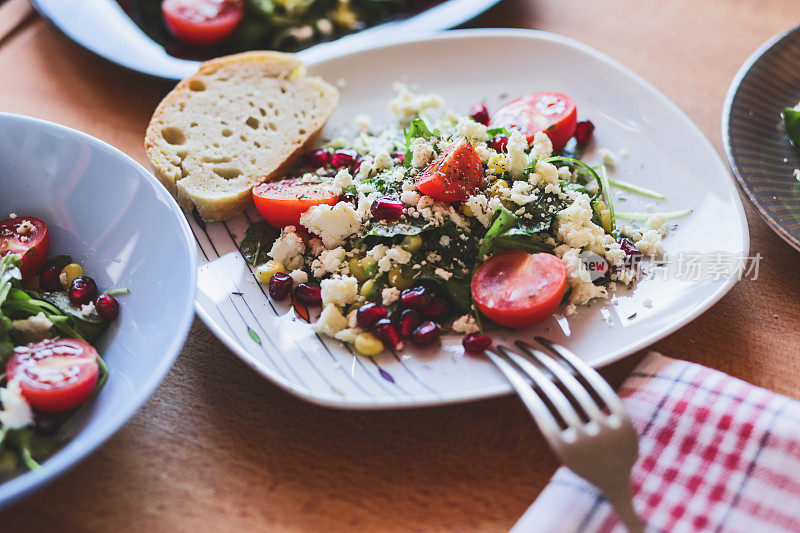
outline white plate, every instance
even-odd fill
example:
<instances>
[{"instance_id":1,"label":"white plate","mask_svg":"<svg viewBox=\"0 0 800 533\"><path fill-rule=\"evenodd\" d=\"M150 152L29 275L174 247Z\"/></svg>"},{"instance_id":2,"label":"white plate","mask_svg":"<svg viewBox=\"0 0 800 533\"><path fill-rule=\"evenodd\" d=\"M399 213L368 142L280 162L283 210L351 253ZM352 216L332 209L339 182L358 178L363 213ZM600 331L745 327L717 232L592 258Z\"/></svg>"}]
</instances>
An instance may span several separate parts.
<instances>
[{"instance_id":1,"label":"white plate","mask_svg":"<svg viewBox=\"0 0 800 533\"><path fill-rule=\"evenodd\" d=\"M668 254L683 252L709 254L720 251L742 258L748 253L748 231L742 205L726 169L715 150L691 121L670 101L634 73L591 48L564 37L533 31L505 30L456 31L336 57L311 65L309 71L332 81L345 80L340 105L323 133L329 136L350 124L357 113L366 112L377 126L391 122L386 103L393 95L392 83L399 79L419 85L419 91L442 94L451 109L463 112L484 99L491 110L498 108L501 95L515 96L536 91L550 90L566 92L576 100L580 117L595 122L595 146L629 153L619 159L611 176L663 192L668 198L657 206L629 192L616 204L619 211L694 209L665 240ZM235 248L250 220L257 220L252 212L221 223L208 224L204 229L191 222L201 250L197 312L221 340L259 373L295 395L318 404L341 408L393 408L441 404L493 397L511 392L509 385L489 362L463 354L459 337L445 338L441 348L423 350L408 348L403 355L384 354L375 360L353 356L339 341L318 338L286 305L270 302ZM633 291L621 291L613 302L599 302L568 318L552 318L537 327L512 334L492 334L496 341L545 335L566 345L594 366L604 365L634 352L678 329L717 302L735 284L738 267L718 280L707 272L696 279L661 278L661 269L655 279L643 279ZM586 160L598 159L596 153L588 152Z\"/></svg>"}]
</instances>

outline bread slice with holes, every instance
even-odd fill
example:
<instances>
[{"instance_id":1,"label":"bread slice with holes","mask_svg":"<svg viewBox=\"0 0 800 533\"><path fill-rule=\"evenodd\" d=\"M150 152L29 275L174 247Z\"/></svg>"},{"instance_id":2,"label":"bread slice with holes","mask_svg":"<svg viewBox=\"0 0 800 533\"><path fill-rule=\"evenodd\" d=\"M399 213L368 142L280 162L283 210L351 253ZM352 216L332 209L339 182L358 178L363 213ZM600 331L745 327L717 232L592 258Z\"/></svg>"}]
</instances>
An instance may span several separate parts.
<instances>
[{"instance_id":1,"label":"bread slice with holes","mask_svg":"<svg viewBox=\"0 0 800 533\"><path fill-rule=\"evenodd\" d=\"M251 188L281 174L303 150L305 146L324 125L338 102L338 90L320 78L306 76L302 63L291 55L274 52L248 52L204 62L197 73L180 82L157 107L146 132L145 150L157 176L184 209L190 211L196 208L202 218L208 221L222 220L239 213L252 205Z\"/></svg>"}]
</instances>

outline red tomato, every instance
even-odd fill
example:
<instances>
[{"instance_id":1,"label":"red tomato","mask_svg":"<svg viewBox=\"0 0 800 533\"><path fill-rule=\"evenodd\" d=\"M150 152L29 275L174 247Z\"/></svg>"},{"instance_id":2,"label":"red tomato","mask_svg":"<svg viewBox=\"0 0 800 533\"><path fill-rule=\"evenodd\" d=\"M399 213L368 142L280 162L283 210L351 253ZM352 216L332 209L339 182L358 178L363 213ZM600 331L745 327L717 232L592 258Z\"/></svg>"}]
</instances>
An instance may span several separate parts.
<instances>
[{"instance_id":1,"label":"red tomato","mask_svg":"<svg viewBox=\"0 0 800 533\"><path fill-rule=\"evenodd\" d=\"M18 380L22 394L32 407L40 411L57 413L71 410L86 401L95 389L99 376L98 354L92 346L84 341L75 339L59 339L55 340L45 340L35 344L17 347L6 365L6 373L9 381Z\"/></svg>"},{"instance_id":2,"label":"red tomato","mask_svg":"<svg viewBox=\"0 0 800 533\"><path fill-rule=\"evenodd\" d=\"M471 289L473 300L483 314L500 325L518 328L529 327L541 322L553 314L563 298L566 287L566 270L562 263L556 256L546 253L530 254L521 250L510 250L492 256L476 269L471 285Z\"/></svg>"},{"instance_id":3,"label":"red tomato","mask_svg":"<svg viewBox=\"0 0 800 533\"><path fill-rule=\"evenodd\" d=\"M471 192L479 186L483 179L483 171L480 158L471 144L463 140L447 147L421 174L416 180L415 184L418 190L438 201L455 201L466 200Z\"/></svg>"},{"instance_id":4,"label":"red tomato","mask_svg":"<svg viewBox=\"0 0 800 533\"><path fill-rule=\"evenodd\" d=\"M535 134L544 130L552 142L554 152L561 151L575 132L577 121L576 107L572 98L565 94L553 92L543 92L526 95L507 104L496 111L491 120L491 127L505 127L509 129L517 129L526 135L529 145L533 142Z\"/></svg>"},{"instance_id":5,"label":"red tomato","mask_svg":"<svg viewBox=\"0 0 800 533\"><path fill-rule=\"evenodd\" d=\"M22 255L22 270L23 279L28 280L39 271L46 259L49 251L49 233L45 222L35 217L18 217L0 222L0 258L10 253Z\"/></svg>"},{"instance_id":6,"label":"red tomato","mask_svg":"<svg viewBox=\"0 0 800 533\"><path fill-rule=\"evenodd\" d=\"M161 5L164 22L171 33L180 40L193 45L213 45L225 39L233 33L243 17L244 11L244 4L242 0L164 0Z\"/></svg>"},{"instance_id":7,"label":"red tomato","mask_svg":"<svg viewBox=\"0 0 800 533\"><path fill-rule=\"evenodd\" d=\"M339 195L332 186L322 183L307 183L298 178L292 178L258 185L252 189L255 206L262 217L271 225L278 228L291 225L298 226L300 215L313 206L322 204L335 205L339 199Z\"/></svg>"}]
</instances>

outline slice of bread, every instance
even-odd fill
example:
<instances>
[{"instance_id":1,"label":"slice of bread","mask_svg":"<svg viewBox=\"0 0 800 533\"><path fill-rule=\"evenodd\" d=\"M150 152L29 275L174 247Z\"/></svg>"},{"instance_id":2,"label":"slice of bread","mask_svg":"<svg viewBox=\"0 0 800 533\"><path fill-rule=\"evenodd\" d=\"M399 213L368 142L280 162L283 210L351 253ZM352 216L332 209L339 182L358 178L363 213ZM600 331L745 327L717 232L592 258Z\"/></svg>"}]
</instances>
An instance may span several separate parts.
<instances>
[{"instance_id":1,"label":"slice of bread","mask_svg":"<svg viewBox=\"0 0 800 533\"><path fill-rule=\"evenodd\" d=\"M197 73L180 82L164 99L157 108L148 127L145 140L145 150L157 176L185 210L190 211L196 207L201 217L208 221L222 220L239 213L252 205L251 188L282 173L302 151L307 142L322 128L338 102L338 90L320 78L305 76L302 63L289 54L270 52L248 52L204 62Z\"/></svg>"}]
</instances>

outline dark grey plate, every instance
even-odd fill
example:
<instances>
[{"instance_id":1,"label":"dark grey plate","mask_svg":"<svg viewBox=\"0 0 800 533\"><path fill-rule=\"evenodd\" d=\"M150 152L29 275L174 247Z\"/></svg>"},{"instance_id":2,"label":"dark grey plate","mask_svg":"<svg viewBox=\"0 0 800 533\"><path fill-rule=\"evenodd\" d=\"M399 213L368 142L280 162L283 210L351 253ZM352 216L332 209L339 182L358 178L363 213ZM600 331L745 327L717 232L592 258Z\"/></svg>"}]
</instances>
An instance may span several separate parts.
<instances>
[{"instance_id":1,"label":"dark grey plate","mask_svg":"<svg viewBox=\"0 0 800 533\"><path fill-rule=\"evenodd\" d=\"M115 0L31 0L39 13L73 41L92 52L112 62L134 71L160 78L179 80L195 72L200 62L173 57L147 35L132 21ZM373 43L380 43L411 35L452 28L470 20L490 8L501 0L448 0L409 17L383 23L351 35L330 42L317 44L299 53L303 61L312 62L348 51L367 48Z\"/></svg>"},{"instance_id":2,"label":"dark grey plate","mask_svg":"<svg viewBox=\"0 0 800 533\"><path fill-rule=\"evenodd\" d=\"M796 249L800 251L800 184L793 174L793 170L800 167L800 153L789 144L780 115L782 108L795 106L800 100L800 25L769 40L748 59L736 75L729 89L722 115L722 135L728 163L742 190L753 206L775 232Z\"/></svg>"}]
</instances>

